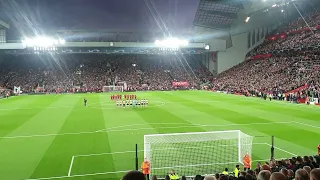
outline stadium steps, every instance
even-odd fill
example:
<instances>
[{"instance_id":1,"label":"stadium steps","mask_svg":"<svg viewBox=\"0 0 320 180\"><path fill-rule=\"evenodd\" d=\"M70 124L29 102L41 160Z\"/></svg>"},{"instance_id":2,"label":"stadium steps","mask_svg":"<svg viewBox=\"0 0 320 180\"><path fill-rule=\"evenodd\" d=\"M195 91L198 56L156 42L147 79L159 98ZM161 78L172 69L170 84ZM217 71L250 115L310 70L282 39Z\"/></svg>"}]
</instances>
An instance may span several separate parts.
<instances>
[{"instance_id":1,"label":"stadium steps","mask_svg":"<svg viewBox=\"0 0 320 180\"><path fill-rule=\"evenodd\" d=\"M307 83L306 85L299 87L284 94L287 95L291 93L295 93L303 90L306 90L309 86Z\"/></svg>"},{"instance_id":2,"label":"stadium steps","mask_svg":"<svg viewBox=\"0 0 320 180\"><path fill-rule=\"evenodd\" d=\"M171 79L173 81L174 81L174 77L172 75L170 71L166 72Z\"/></svg>"}]
</instances>

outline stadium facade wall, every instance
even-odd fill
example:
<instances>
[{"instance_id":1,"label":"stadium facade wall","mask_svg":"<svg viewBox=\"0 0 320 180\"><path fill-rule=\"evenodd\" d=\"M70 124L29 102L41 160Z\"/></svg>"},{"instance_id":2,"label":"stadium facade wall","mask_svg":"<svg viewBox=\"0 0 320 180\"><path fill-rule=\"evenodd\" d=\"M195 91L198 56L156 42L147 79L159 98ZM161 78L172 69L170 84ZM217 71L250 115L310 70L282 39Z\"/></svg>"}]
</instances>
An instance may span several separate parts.
<instances>
[{"instance_id":1,"label":"stadium facade wall","mask_svg":"<svg viewBox=\"0 0 320 180\"><path fill-rule=\"evenodd\" d=\"M217 58L216 56L217 52L206 52L208 53L201 54L196 57L200 58L198 59L211 73L216 74L217 72L217 65L216 58Z\"/></svg>"},{"instance_id":2,"label":"stadium facade wall","mask_svg":"<svg viewBox=\"0 0 320 180\"><path fill-rule=\"evenodd\" d=\"M245 60L245 57L248 51L247 43L248 33L242 33L231 37L233 44L233 46L229 48L224 52L218 52L217 57L217 72L218 74L242 62Z\"/></svg>"},{"instance_id":3,"label":"stadium facade wall","mask_svg":"<svg viewBox=\"0 0 320 180\"><path fill-rule=\"evenodd\" d=\"M225 51L227 46L226 43L227 43L226 40L222 39L209 39L206 41L204 42L210 46L210 51ZM206 36L205 34L204 36ZM212 37L212 34L211 35Z\"/></svg>"},{"instance_id":4,"label":"stadium facade wall","mask_svg":"<svg viewBox=\"0 0 320 180\"><path fill-rule=\"evenodd\" d=\"M231 34L231 48L230 46L224 51L218 52L217 61L217 65L216 69L218 74L238 64L243 62L246 58L246 54L253 49L262 43L267 35L272 32L280 26L284 19L280 18L285 18L290 15L279 12L270 11L266 12L261 12L257 13L252 17L248 23L244 23L244 19L248 16L243 12L239 12L239 17L236 21L232 26L230 34Z\"/></svg>"},{"instance_id":5,"label":"stadium facade wall","mask_svg":"<svg viewBox=\"0 0 320 180\"><path fill-rule=\"evenodd\" d=\"M0 29L0 43L6 43L6 30L4 29Z\"/></svg>"}]
</instances>

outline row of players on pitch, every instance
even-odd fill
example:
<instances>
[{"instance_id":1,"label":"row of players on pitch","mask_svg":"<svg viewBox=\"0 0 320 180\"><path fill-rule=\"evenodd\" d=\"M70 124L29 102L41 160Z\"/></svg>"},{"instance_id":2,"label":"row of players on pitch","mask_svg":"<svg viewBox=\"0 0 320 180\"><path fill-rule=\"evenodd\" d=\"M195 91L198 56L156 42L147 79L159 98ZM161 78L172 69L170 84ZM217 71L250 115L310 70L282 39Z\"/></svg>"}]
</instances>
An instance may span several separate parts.
<instances>
[{"instance_id":1,"label":"row of players on pitch","mask_svg":"<svg viewBox=\"0 0 320 180\"><path fill-rule=\"evenodd\" d=\"M116 101L116 106L119 107L128 107L130 106L135 107L135 106L139 107L143 107L148 106L148 100L146 99L137 100L133 99L134 100L124 100Z\"/></svg>"}]
</instances>

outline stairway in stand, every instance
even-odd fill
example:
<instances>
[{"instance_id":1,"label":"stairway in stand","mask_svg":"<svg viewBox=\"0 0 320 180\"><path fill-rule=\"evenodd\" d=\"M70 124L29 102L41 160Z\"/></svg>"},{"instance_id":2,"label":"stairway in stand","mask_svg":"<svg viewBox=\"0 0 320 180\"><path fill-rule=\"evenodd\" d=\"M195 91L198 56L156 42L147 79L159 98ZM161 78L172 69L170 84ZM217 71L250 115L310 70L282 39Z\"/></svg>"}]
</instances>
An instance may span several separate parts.
<instances>
[{"instance_id":1,"label":"stairway in stand","mask_svg":"<svg viewBox=\"0 0 320 180\"><path fill-rule=\"evenodd\" d=\"M285 95L287 95L291 93L295 93L306 89L310 86L307 84L305 84L305 85L290 91L285 93Z\"/></svg>"}]
</instances>

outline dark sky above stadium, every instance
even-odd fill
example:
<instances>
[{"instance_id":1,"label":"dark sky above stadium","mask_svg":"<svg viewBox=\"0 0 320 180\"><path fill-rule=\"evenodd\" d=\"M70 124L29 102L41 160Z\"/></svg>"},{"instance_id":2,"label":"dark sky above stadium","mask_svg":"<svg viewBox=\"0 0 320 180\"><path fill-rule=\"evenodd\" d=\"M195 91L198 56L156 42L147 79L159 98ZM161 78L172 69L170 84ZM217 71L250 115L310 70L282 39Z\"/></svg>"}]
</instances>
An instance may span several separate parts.
<instances>
[{"instance_id":1,"label":"dark sky above stadium","mask_svg":"<svg viewBox=\"0 0 320 180\"><path fill-rule=\"evenodd\" d=\"M192 23L199 1L200 0L0 0L1 4L0 9L0 18L8 22L14 30L15 29L22 33L29 33L35 30L41 30L45 31L52 30L76 30L80 29L91 30L148 31L160 30L158 23L163 27L162 20L169 29L173 31L189 31L192 27Z\"/></svg>"}]
</instances>

